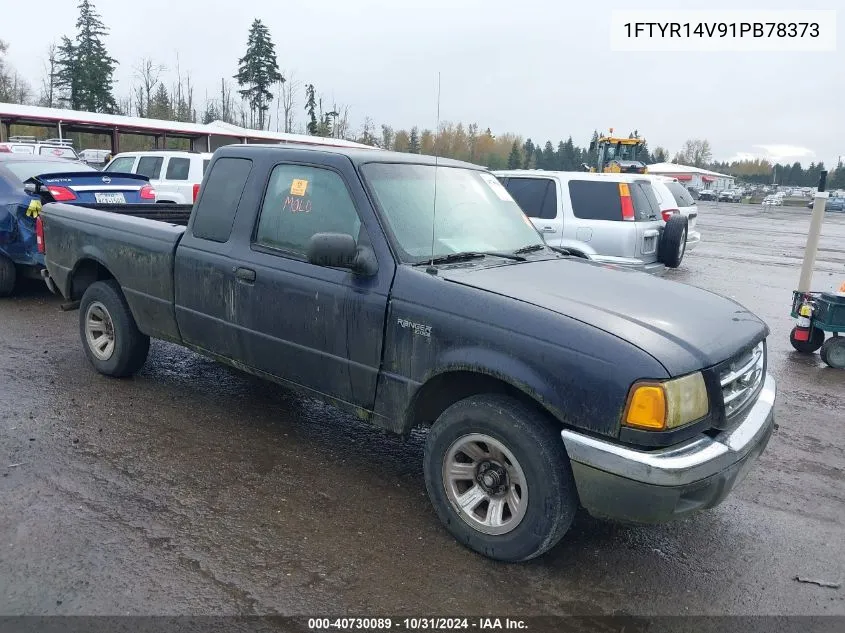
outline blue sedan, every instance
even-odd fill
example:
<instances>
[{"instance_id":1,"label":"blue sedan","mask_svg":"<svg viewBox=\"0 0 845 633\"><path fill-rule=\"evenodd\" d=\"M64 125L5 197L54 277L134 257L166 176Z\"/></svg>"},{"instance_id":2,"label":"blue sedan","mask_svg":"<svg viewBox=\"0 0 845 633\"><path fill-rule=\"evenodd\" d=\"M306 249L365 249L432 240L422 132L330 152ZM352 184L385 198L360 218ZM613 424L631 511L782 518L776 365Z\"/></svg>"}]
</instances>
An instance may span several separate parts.
<instances>
[{"instance_id":1,"label":"blue sedan","mask_svg":"<svg viewBox=\"0 0 845 633\"><path fill-rule=\"evenodd\" d=\"M80 162L49 157L6 153L0 153L0 297L11 294L18 276L37 277L44 266L44 255L39 252L36 220L43 203L54 202L88 205L113 205L147 203L155 203L156 194L147 177L133 174L114 173L104 174Z\"/></svg>"}]
</instances>

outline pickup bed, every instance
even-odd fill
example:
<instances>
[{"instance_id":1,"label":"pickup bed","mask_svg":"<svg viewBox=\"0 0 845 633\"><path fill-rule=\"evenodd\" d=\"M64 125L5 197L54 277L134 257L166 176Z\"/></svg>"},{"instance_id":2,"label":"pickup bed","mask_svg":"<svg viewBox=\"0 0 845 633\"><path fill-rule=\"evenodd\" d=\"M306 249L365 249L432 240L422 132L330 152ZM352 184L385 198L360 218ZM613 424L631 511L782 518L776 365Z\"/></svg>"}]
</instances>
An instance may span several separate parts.
<instances>
[{"instance_id":1,"label":"pickup bed","mask_svg":"<svg viewBox=\"0 0 845 633\"><path fill-rule=\"evenodd\" d=\"M216 151L187 226L60 204L45 205L42 215L46 263L53 286L67 299L80 302L80 333L85 353L98 372L127 377L144 365L151 337L171 341L251 373L319 397L397 434L429 426L424 455L425 484L438 517L461 543L496 560L523 561L542 554L564 536L580 504L596 515L643 522L664 521L719 504L764 448L772 432L775 386L766 366L767 326L737 303L693 287L568 256L549 248L493 174L461 162L370 150L231 146Z\"/></svg>"}]
</instances>

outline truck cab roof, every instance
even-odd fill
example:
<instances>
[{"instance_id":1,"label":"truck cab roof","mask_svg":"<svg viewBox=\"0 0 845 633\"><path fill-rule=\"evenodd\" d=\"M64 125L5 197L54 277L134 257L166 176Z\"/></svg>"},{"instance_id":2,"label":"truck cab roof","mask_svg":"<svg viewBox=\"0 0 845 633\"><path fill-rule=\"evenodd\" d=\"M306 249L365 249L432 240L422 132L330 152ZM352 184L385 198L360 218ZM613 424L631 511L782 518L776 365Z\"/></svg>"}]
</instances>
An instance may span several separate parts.
<instances>
[{"instance_id":1,"label":"truck cab roof","mask_svg":"<svg viewBox=\"0 0 845 633\"><path fill-rule=\"evenodd\" d=\"M355 148L327 146L309 146L298 144L286 144L240 144L221 147L215 154L221 156L236 156L247 157L254 154L258 151L265 152L285 152L296 151L340 155L346 156L355 165L378 162L429 165L434 166L486 170L486 168L472 163L451 159L419 154L413 154L377 149Z\"/></svg>"}]
</instances>

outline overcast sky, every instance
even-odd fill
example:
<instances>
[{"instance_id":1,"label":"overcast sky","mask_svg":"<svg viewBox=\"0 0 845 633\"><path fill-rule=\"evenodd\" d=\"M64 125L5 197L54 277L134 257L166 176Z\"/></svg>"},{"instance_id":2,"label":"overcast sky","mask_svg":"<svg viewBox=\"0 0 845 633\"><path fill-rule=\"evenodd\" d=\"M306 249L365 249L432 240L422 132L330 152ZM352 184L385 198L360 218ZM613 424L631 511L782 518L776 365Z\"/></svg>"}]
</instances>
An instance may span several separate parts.
<instances>
[{"instance_id":1,"label":"overcast sky","mask_svg":"<svg viewBox=\"0 0 845 633\"><path fill-rule=\"evenodd\" d=\"M236 2L229 0L96 0L96 6L110 30L106 45L118 62L116 93L120 97L129 93L137 60L149 56L173 69L178 52L181 66L192 73L199 100L218 90L221 77L231 78L244 51L248 28L254 18L261 18L272 31L281 68L314 85L326 100L348 105L356 128L365 117L400 128L435 126L437 71L442 73L441 119L488 126L496 133L511 132L543 142L572 136L578 144L586 144L593 129L639 130L653 148L659 145L674 153L687 138L709 138L716 160L752 154L778 160L825 161L830 167L845 150L842 120L845 101L845 42L841 17L838 29L839 51L832 53L628 53L610 52L610 10L638 5L627 0L584 3L559 0L251 0ZM5 1L0 36L9 43L8 62L38 87L49 41L73 34L77 12L75 0L38 0L37 5ZM780 0L711 0L696 7L711 9L837 9L842 0L812 0L809 4ZM678 1L643 0L643 9L678 9ZM304 97L298 96L300 123Z\"/></svg>"}]
</instances>

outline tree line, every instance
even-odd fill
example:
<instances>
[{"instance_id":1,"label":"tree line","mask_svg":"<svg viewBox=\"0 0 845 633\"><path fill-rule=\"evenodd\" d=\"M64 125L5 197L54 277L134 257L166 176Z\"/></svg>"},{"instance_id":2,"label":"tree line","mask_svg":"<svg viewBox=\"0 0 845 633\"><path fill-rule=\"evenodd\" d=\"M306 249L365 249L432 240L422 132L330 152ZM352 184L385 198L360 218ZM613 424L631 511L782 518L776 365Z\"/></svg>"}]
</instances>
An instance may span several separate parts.
<instances>
[{"instance_id":1,"label":"tree line","mask_svg":"<svg viewBox=\"0 0 845 633\"><path fill-rule=\"evenodd\" d=\"M572 171L597 162L596 150L577 145L571 136L557 141L535 142L510 133L497 135L475 123L442 122L437 130L422 128L396 129L386 124L378 126L367 116L357 130L350 125L350 106L326 100L313 83L300 81L292 70L281 70L272 36L266 25L257 17L249 28L244 55L238 61L236 74L220 81L219 91L198 104L190 71L182 70L177 56L173 70L157 59L143 58L133 66L133 81L127 94L116 97L114 74L119 62L110 56L104 41L109 31L91 0L80 0L74 36L62 36L58 44L49 45L38 95L27 81L3 62L8 47L0 40L0 101L41 105L174 121L207 123L221 121L247 128L341 138L396 151L444 156L484 165L492 169L519 168ZM672 162L706 168L735 176L748 182L806 186L816 185L823 163L812 163L805 170L799 162L789 165L774 165L764 160L713 162L711 144L705 139L689 139L671 158ZM670 161L670 153L660 146L651 151L644 140L636 158L648 164ZM845 187L845 169L840 165L830 174L831 187ZM598 139L600 133L594 129L591 141ZM640 137L636 129L628 137Z\"/></svg>"}]
</instances>

